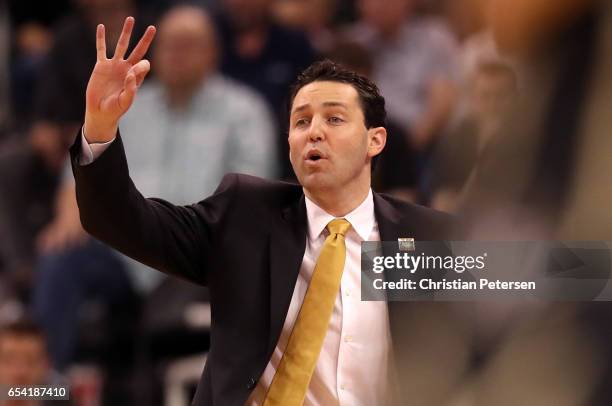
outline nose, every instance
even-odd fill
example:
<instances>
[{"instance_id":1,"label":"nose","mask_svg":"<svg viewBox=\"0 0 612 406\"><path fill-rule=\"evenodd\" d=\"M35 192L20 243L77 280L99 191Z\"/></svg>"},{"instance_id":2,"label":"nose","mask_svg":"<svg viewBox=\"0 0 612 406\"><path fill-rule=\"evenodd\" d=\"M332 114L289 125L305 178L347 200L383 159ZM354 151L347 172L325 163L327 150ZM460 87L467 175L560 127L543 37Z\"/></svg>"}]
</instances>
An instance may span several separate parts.
<instances>
[{"instance_id":1,"label":"nose","mask_svg":"<svg viewBox=\"0 0 612 406\"><path fill-rule=\"evenodd\" d=\"M325 139L325 135L324 131L323 126L320 120L316 118L313 118L313 119L310 126L308 134L309 140L312 142L317 142L322 141Z\"/></svg>"}]
</instances>

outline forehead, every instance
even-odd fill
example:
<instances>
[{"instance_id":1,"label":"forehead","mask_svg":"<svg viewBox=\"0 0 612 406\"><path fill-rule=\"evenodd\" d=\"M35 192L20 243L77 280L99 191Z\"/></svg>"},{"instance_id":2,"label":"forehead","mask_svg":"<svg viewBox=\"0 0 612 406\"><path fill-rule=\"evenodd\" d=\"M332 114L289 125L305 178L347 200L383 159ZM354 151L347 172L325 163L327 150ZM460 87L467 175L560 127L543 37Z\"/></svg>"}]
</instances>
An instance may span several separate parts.
<instances>
[{"instance_id":1,"label":"forehead","mask_svg":"<svg viewBox=\"0 0 612 406\"><path fill-rule=\"evenodd\" d=\"M345 83L329 81L315 81L301 88L297 93L293 101L292 108L292 112L301 107L307 105L311 107L319 107L324 104L329 103L339 103L344 105L348 108L359 108L359 97L357 91L352 85Z\"/></svg>"}]
</instances>

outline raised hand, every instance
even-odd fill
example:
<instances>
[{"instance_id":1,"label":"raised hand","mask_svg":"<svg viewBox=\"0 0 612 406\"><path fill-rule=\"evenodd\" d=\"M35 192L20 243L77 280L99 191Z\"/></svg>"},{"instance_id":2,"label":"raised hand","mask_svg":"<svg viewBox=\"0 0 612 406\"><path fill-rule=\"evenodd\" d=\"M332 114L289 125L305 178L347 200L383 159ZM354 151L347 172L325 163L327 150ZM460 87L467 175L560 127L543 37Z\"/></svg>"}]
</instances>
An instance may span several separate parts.
<instances>
[{"instance_id":1,"label":"raised hand","mask_svg":"<svg viewBox=\"0 0 612 406\"><path fill-rule=\"evenodd\" d=\"M117 43L114 55L111 59L107 59L105 35L105 27L101 24L97 26L96 39L97 61L88 83L86 94L86 108L84 129L87 140L91 143L106 142L112 140L116 134L120 117L128 110L132 103L137 90L150 69L149 61L142 59L146 53L155 35L155 27L149 26L128 58L124 59L129 43L134 23L134 17L127 17Z\"/></svg>"}]
</instances>

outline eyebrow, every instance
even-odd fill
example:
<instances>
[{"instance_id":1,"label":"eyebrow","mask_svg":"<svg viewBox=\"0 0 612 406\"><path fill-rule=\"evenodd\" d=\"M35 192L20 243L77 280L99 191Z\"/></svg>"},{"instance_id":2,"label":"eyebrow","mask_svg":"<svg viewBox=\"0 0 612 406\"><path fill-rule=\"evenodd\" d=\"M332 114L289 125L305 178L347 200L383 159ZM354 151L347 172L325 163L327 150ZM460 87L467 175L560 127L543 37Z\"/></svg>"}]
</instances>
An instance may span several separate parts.
<instances>
[{"instance_id":1,"label":"eyebrow","mask_svg":"<svg viewBox=\"0 0 612 406\"><path fill-rule=\"evenodd\" d=\"M347 109L347 105L345 103L334 101L326 101L328 102L323 102L323 107L341 107L345 109ZM308 108L311 105L308 103L295 107L291 113L291 115L295 114Z\"/></svg>"}]
</instances>

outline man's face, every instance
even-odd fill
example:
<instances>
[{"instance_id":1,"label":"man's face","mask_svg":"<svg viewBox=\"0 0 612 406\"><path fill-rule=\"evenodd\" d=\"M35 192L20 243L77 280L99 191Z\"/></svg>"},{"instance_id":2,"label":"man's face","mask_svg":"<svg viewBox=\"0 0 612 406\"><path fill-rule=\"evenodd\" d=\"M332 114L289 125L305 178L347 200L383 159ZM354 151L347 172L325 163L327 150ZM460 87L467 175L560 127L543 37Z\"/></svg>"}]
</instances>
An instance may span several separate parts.
<instances>
[{"instance_id":1,"label":"man's face","mask_svg":"<svg viewBox=\"0 0 612 406\"><path fill-rule=\"evenodd\" d=\"M48 371L48 359L46 354L44 341L40 338L26 335L6 334L0 338L0 384L11 385L32 385L44 383L43 382Z\"/></svg>"},{"instance_id":2,"label":"man's face","mask_svg":"<svg viewBox=\"0 0 612 406\"><path fill-rule=\"evenodd\" d=\"M379 153L384 146L387 135L383 127L367 129L364 122L364 115L356 89L348 84L329 81L316 81L305 86L299 90L294 99L291 111L289 133L290 159L294 170L301 185L308 191L314 192L323 191L335 192L358 185L369 186L371 158Z\"/></svg>"}]
</instances>

